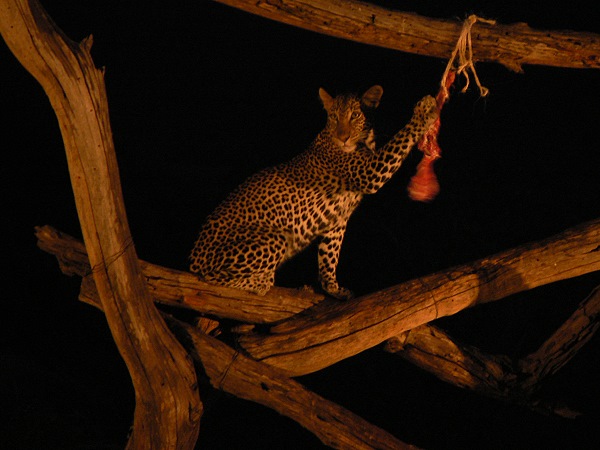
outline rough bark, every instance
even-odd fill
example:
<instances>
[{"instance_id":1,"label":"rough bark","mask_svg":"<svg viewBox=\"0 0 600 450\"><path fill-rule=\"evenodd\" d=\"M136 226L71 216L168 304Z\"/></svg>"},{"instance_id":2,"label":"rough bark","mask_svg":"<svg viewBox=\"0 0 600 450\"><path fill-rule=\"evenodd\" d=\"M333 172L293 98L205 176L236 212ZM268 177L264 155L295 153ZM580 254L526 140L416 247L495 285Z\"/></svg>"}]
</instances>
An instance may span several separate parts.
<instances>
[{"instance_id":1,"label":"rough bark","mask_svg":"<svg viewBox=\"0 0 600 450\"><path fill-rule=\"evenodd\" d=\"M283 365L283 369L292 374L305 373L325 367L438 317L451 314L469 306L495 300L534 287L600 270L600 219L571 229L545 240L521 246L481 260L399 285L348 303L325 301L270 328L273 335L242 336L241 340L256 357L263 357L266 362L286 363L286 351L291 350L299 355L298 362ZM38 244L44 250L56 255L64 273L84 276L90 272L85 262L85 249L81 243L48 227L37 228ZM144 273L157 300L203 312L215 313L216 308L207 309L204 302L186 303L186 297L178 294L177 279L186 279L191 289L205 289L200 281L187 280L183 273L143 263L146 268L152 266L151 277L146 269ZM274 304L279 296L279 288L276 293L268 293L264 296L249 296L241 303L258 323L262 303ZM425 326L414 332L415 342L440 336L440 331ZM486 371L493 375L506 370L505 359L490 359L486 364ZM218 312L221 317L233 318L236 314L237 303L233 300L226 302ZM226 288L211 286L210 291L216 294L206 302L218 304L220 290L228 292L227 297L234 295ZM575 320L591 324L595 317L589 308L580 308L584 315ZM312 297L307 290L297 305L306 305L306 299L318 302L320 297ZM260 355L261 342L266 342L273 357ZM84 282L81 297L85 300L93 290L87 289ZM466 381L455 383L468 388L471 375L465 374ZM292 316L293 307L277 313ZM157 282L163 275L172 278L164 283ZM548 344L546 353L552 355L552 347ZM285 295L293 298L293 290L288 290ZM344 341L345 346L339 347L336 340ZM573 329L570 325L565 334L573 333ZM555 353L551 360L559 364ZM539 356L538 361L547 361L546 357ZM313 344L318 351L311 355ZM571 336L576 342L582 337ZM172 299L174 303L163 300Z\"/></svg>"},{"instance_id":2,"label":"rough bark","mask_svg":"<svg viewBox=\"0 0 600 450\"><path fill-rule=\"evenodd\" d=\"M91 37L78 44L67 38L35 0L8 0L0 2L0 32L11 50L23 65L39 82L48 96L57 117L64 142L77 209L95 282L109 326L119 351L126 363L135 388L136 404L133 427L128 447L144 449L163 448L193 448L197 438L202 406L199 398L193 365L184 349L172 335L154 306L143 279L126 218L108 113L108 107L102 71L96 69L90 55Z\"/></svg>"},{"instance_id":3,"label":"rough bark","mask_svg":"<svg viewBox=\"0 0 600 450\"><path fill-rule=\"evenodd\" d=\"M303 375L323 368L367 349L403 332L438 318L450 315L468 307L495 300L542 285L588 273L600 269L600 219L570 229L548 239L525 245L470 263L404 283L346 303L314 307L309 314L287 320L271 329L271 334L242 335L239 341L243 348L256 359L277 367L293 376Z\"/></svg>"},{"instance_id":4,"label":"rough bark","mask_svg":"<svg viewBox=\"0 0 600 450\"><path fill-rule=\"evenodd\" d=\"M408 449L417 448L400 441L385 431L367 422L360 417L308 390L301 385L263 363L254 361L223 343L192 326L165 314L168 325L184 337L183 340L189 348L193 357L201 364L213 387L244 399L264 405L292 419L316 435L323 442L331 447L350 450L359 449ZM81 260L81 255L85 256L85 249L82 243L71 237L57 232L49 227L39 227L37 233L40 245L44 250L56 252L62 270L66 274L84 276L79 299L101 310L104 310L92 275L85 275L89 270L89 266ZM160 272L165 269L155 265L155 272Z\"/></svg>"},{"instance_id":5,"label":"rough bark","mask_svg":"<svg viewBox=\"0 0 600 450\"><path fill-rule=\"evenodd\" d=\"M191 309L202 313L243 322L260 324L276 322L297 314L323 300L324 296L307 289L297 289L273 288L265 297L235 289L215 286L201 281L193 274L155 265L141 260L139 261L149 292L156 301L166 305ZM56 256L62 271L68 275L78 275L85 279L91 276L91 270L85 246L78 240L49 226L36 227L36 235L40 249ZM83 288L79 299L95 306L95 299L87 299L88 290Z\"/></svg>"},{"instance_id":6,"label":"rough bark","mask_svg":"<svg viewBox=\"0 0 600 450\"><path fill-rule=\"evenodd\" d=\"M385 347L387 351L396 354L447 382L456 386L475 391L487 396L511 403L515 403L546 414L551 413L570 418L575 418L579 414L564 405L534 397L547 378L554 374L576 355L579 350L592 338L600 326L600 287L598 287L582 302L568 320L554 333L549 337L539 349L526 357L514 362L505 356L488 354L472 346L457 343L446 332L430 325L422 325L388 340Z\"/></svg>"},{"instance_id":7,"label":"rough bark","mask_svg":"<svg viewBox=\"0 0 600 450\"><path fill-rule=\"evenodd\" d=\"M422 55L448 59L454 49L462 28L461 21L424 17L411 13L397 11L354 0L214 0L221 3L276 21L339 38ZM569 31L549 31L535 30L523 23L504 25L479 22L474 25L472 33L474 61L497 62L514 71L521 71L523 64L541 65L572 68L600 68L600 34Z\"/></svg>"},{"instance_id":8,"label":"rough bark","mask_svg":"<svg viewBox=\"0 0 600 450\"><path fill-rule=\"evenodd\" d=\"M334 448L351 450L360 449L406 449L417 448L400 441L385 431L367 422L362 418L308 390L296 381L290 379L277 370L262 363L253 360L234 350L225 344L196 330L192 327L179 323L185 327L194 349L192 353L201 363L213 386L238 397L264 405L292 419L316 435L323 443Z\"/></svg>"}]
</instances>

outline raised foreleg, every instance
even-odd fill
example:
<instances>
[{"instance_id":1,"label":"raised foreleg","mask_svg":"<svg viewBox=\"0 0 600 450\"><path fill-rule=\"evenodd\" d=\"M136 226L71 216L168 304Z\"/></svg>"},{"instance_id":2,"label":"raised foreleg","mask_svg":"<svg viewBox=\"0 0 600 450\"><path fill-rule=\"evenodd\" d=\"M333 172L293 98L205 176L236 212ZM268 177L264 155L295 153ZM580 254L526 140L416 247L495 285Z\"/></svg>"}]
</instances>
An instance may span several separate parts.
<instances>
[{"instance_id":1,"label":"raised foreleg","mask_svg":"<svg viewBox=\"0 0 600 450\"><path fill-rule=\"evenodd\" d=\"M413 115L409 123L402 129L386 144L382 148L368 153L368 157L357 152L340 156L348 160L338 165L345 172L339 175L348 183L348 189L367 194L375 193L392 177L399 168L412 149L438 117L438 110L436 100L431 96L426 96L415 106Z\"/></svg>"}]
</instances>

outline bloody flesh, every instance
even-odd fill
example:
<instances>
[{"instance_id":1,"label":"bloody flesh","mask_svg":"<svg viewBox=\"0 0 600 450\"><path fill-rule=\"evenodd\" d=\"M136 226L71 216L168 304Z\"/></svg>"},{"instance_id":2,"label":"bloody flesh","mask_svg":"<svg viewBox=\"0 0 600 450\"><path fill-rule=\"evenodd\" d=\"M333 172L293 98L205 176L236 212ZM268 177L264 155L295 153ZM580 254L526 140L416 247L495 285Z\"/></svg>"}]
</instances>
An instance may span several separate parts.
<instances>
[{"instance_id":1,"label":"bloody flesh","mask_svg":"<svg viewBox=\"0 0 600 450\"><path fill-rule=\"evenodd\" d=\"M433 200L438 194L440 189L438 181L433 168L433 164L435 160L441 157L441 151L437 139L441 123L439 116L436 120L426 132L418 144L418 148L423 152L423 157L417 168L417 172L412 178L409 184L408 189L409 196L412 200L426 202ZM455 78L455 71L449 71L446 78L444 87L440 89L436 98L438 111L441 111L442 107L449 97L448 90L453 83Z\"/></svg>"}]
</instances>

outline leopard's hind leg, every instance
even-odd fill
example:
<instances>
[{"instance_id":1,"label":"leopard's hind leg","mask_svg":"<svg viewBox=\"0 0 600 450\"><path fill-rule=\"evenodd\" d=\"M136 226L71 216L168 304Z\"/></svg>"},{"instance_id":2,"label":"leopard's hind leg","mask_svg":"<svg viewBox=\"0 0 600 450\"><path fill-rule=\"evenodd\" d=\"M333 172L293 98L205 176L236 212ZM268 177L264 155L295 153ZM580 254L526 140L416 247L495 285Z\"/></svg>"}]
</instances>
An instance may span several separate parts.
<instances>
[{"instance_id":1,"label":"leopard's hind leg","mask_svg":"<svg viewBox=\"0 0 600 450\"><path fill-rule=\"evenodd\" d=\"M240 236L220 242L214 252L222 255L218 267L206 268L201 271L201 275L206 281L221 285L242 289L264 295L274 284L276 269L283 259L287 249L287 242L285 237L272 233L246 233Z\"/></svg>"}]
</instances>

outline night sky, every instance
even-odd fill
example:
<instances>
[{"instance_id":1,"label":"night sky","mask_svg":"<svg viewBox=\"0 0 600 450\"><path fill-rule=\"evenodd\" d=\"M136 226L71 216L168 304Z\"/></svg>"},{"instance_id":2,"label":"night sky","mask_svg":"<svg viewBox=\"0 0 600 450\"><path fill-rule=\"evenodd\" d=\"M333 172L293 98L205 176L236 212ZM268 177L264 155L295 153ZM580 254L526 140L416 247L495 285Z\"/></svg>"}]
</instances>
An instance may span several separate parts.
<instances>
[{"instance_id":1,"label":"night sky","mask_svg":"<svg viewBox=\"0 0 600 450\"><path fill-rule=\"evenodd\" d=\"M375 122L380 145L406 123L417 100L436 91L447 61L338 40L262 19L212 2L135 2L78 1L42 2L58 25L76 42L93 33L95 64L105 67L111 119L128 217L139 257L154 263L185 271L187 255L204 218L231 189L256 170L285 161L302 151L324 125L325 116L318 98L319 86L333 94L382 85L385 91ZM435 164L442 192L431 204L414 203L406 197L406 186L421 156L415 151L396 175L377 195L367 197L350 221L338 272L341 283L360 295L552 235L600 215L598 71L526 66L518 75L497 64L477 64L478 76L491 93L485 100L472 90L465 94L454 93L443 111L440 141L444 157ZM0 167L3 230L0 395L3 412L0 448L116 449L124 446L133 415L134 401L130 380L101 312L77 301L80 279L63 276L54 258L37 249L33 226L49 224L72 235L81 236L58 125L45 93L1 43L0 48L0 97L3 110L2 132L5 161ZM430 449L461 448L598 448L600 444L600 337L596 337L542 390L542 397L561 401L584 414L576 420L548 417L453 388L377 347L298 381L409 443ZM600 282L599 272L543 287L435 322L458 339L487 351L517 359L534 351ZM261 406L215 392L206 399L199 443L204 449L289 449L320 448L320 442L297 424ZM600 11L582 0L562 2L453 1L400 1L380 3L429 16L461 19L473 13L505 23L523 22L540 29L567 29L600 33ZM291 287L317 284L316 249L311 247L281 269L276 284Z\"/></svg>"}]
</instances>

